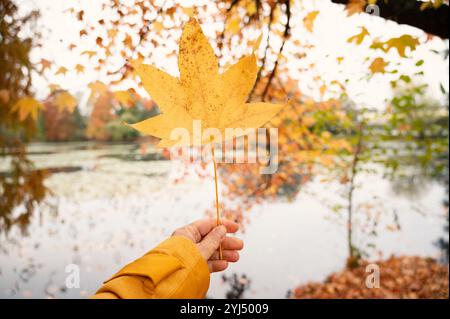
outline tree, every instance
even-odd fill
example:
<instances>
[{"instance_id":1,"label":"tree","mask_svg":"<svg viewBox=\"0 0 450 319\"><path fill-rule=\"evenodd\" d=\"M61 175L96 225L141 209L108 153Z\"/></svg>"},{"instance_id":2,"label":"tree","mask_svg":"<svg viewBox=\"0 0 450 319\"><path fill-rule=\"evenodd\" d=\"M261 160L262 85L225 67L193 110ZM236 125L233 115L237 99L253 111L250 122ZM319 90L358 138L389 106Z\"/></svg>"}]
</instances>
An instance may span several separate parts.
<instances>
[{"instance_id":1,"label":"tree","mask_svg":"<svg viewBox=\"0 0 450 319\"><path fill-rule=\"evenodd\" d=\"M131 107L122 105L115 111L116 117L107 124L107 130L110 136L112 141L127 141L134 140L140 135L137 131L123 124L125 123L136 123L145 119L153 115L155 113L151 108L150 110L146 109L140 101L133 101L133 105Z\"/></svg>"},{"instance_id":2,"label":"tree","mask_svg":"<svg viewBox=\"0 0 450 319\"><path fill-rule=\"evenodd\" d=\"M76 114L80 115L77 106L72 110L66 108L62 108L58 103L58 96L61 92L57 92L49 96L49 97L45 103L45 107L42 113L44 122L44 128L45 140L54 142L69 141L74 139L78 128L77 125L77 119Z\"/></svg>"},{"instance_id":3,"label":"tree","mask_svg":"<svg viewBox=\"0 0 450 319\"><path fill-rule=\"evenodd\" d=\"M93 109L89 120L87 128L86 135L89 139L93 139L99 141L107 141L112 137L108 131L107 124L114 119L112 94L110 92L106 92L99 95L95 101L93 105Z\"/></svg>"},{"instance_id":4,"label":"tree","mask_svg":"<svg viewBox=\"0 0 450 319\"><path fill-rule=\"evenodd\" d=\"M27 111L37 114L36 108L39 104L31 98L32 79L31 74L34 68L29 59L30 50L40 36L37 32L27 36L21 35L21 30L25 27L30 27L39 15L36 11L25 15L19 14L18 7L11 0L0 0L0 7L0 150L0 154L9 160L10 172L0 172L0 232L10 230L12 226L17 225L24 231L34 213L34 205L43 200L46 192L43 182L46 172L42 170L36 170L27 156L25 143L31 140L36 132L35 118L28 115ZM23 209L15 212L17 206L23 204ZM15 112L16 107L23 107L23 111Z\"/></svg>"}]
</instances>

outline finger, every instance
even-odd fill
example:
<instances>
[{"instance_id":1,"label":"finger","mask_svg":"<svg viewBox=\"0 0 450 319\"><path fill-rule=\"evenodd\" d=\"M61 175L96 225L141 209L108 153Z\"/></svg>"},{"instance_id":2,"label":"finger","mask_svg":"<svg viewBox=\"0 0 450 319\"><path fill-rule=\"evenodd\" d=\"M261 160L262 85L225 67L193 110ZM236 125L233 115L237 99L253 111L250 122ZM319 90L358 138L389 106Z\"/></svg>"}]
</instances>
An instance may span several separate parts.
<instances>
[{"instance_id":1,"label":"finger","mask_svg":"<svg viewBox=\"0 0 450 319\"><path fill-rule=\"evenodd\" d=\"M225 260L215 260L213 261L208 261L208 266L209 270L211 273L225 270L228 266L228 262Z\"/></svg>"},{"instance_id":2,"label":"finger","mask_svg":"<svg viewBox=\"0 0 450 319\"><path fill-rule=\"evenodd\" d=\"M214 252L218 249L220 244L222 240L226 235L226 227L222 225L221 225L217 227L216 227L209 233L203 238L201 242L197 244L200 251L203 257L207 260L209 259Z\"/></svg>"},{"instance_id":3,"label":"finger","mask_svg":"<svg viewBox=\"0 0 450 319\"><path fill-rule=\"evenodd\" d=\"M208 219L204 219L196 221L190 224L190 225L195 227L199 232L202 237L208 234L213 228L217 226L217 220L213 218L206 218ZM239 228L239 224L236 223L230 220L223 219L220 223L226 227L228 233L235 233Z\"/></svg>"},{"instance_id":4,"label":"finger","mask_svg":"<svg viewBox=\"0 0 450 319\"><path fill-rule=\"evenodd\" d=\"M243 241L235 237L226 237L222 240L221 245L223 250L242 250L244 245Z\"/></svg>"},{"instance_id":5,"label":"finger","mask_svg":"<svg viewBox=\"0 0 450 319\"><path fill-rule=\"evenodd\" d=\"M222 260L225 260L229 262L236 262L239 260L240 256L238 252L234 250L223 250L222 253ZM221 260L219 251L215 251L209 260L211 261L216 260Z\"/></svg>"}]
</instances>

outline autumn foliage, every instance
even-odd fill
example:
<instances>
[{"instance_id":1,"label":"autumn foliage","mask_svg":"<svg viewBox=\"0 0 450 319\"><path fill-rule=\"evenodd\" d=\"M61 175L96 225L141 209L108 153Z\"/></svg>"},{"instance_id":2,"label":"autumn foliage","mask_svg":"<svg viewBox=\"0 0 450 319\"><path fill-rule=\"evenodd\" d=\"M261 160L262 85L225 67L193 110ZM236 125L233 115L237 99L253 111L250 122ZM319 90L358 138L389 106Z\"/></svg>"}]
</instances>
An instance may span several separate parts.
<instances>
[{"instance_id":1,"label":"autumn foliage","mask_svg":"<svg viewBox=\"0 0 450 319\"><path fill-rule=\"evenodd\" d=\"M93 109L88 124L86 133L88 138L100 141L107 141L110 136L107 130L107 123L114 118L112 100L112 95L109 93L102 93L97 99L93 105Z\"/></svg>"},{"instance_id":2,"label":"autumn foliage","mask_svg":"<svg viewBox=\"0 0 450 319\"><path fill-rule=\"evenodd\" d=\"M360 265L353 269L347 269L341 272L332 274L322 283L310 283L297 287L293 292L293 298L332 299L372 299L376 298L399 299L397 298L408 299L424 299L434 298L445 299L449 298L449 270L448 265L442 265L432 259L417 257L392 257L384 261L378 261L371 263L367 261L362 261ZM370 272L366 272L366 267L370 264L376 264L380 272L380 287L367 288L366 284L366 278Z\"/></svg>"},{"instance_id":3,"label":"autumn foliage","mask_svg":"<svg viewBox=\"0 0 450 319\"><path fill-rule=\"evenodd\" d=\"M48 100L44 105L44 109L42 113L43 117L45 136L46 141L68 141L74 138L76 133L77 128L76 117L72 115L70 111L66 109L60 109L54 100Z\"/></svg>"},{"instance_id":4,"label":"autumn foliage","mask_svg":"<svg viewBox=\"0 0 450 319\"><path fill-rule=\"evenodd\" d=\"M418 57L417 51L429 51L430 43L446 42L447 52L431 52L448 62L448 31L434 30L433 22L426 22L423 31L399 27L395 34L379 32L374 21L365 11L368 3L390 8L405 1L329 0L329 6L340 3L344 18L357 23L352 30L343 30L346 53L327 46L327 52L318 52L318 22L323 13L316 1L232 0L208 1L191 8L172 2L134 0L128 1L106 0L99 4L99 16L92 15L86 2L68 6L61 14L74 28L69 28L71 43L61 39L58 49L66 51L75 61L40 55L40 35L31 23L38 19L38 11L23 16L13 0L0 0L0 152L6 159L11 171L0 173L0 232L15 225L25 226L31 218L34 207L46 197L44 179L48 172L36 169L27 154L27 144L36 141L61 142L79 140L134 142L142 153L159 152L168 155L168 149L161 151L142 143L141 133L154 136L153 144L165 147L173 146L168 140L172 128L190 128L194 119L204 120L208 127L278 127L277 171L271 174L260 174L260 169L268 163L218 164L221 195L220 211L222 216L245 224L250 218L248 212L256 205L267 202L293 200L309 182L320 177L322 182L336 181L343 189L340 203L333 205L332 211L343 216L350 266L360 265L329 277L323 284L311 283L296 289L293 296L300 298L448 298L448 269L431 260L415 257L399 257L377 262L385 270L382 289L364 289L365 268L364 251L354 240L356 218L371 218L355 201L358 176L373 172L366 167L375 164L383 167L385 176L394 180L411 178L410 171L419 171L427 179L448 182L448 86L442 85L436 90L430 88L424 75L429 61ZM415 13L420 17L448 12L448 0L424 1L419 6L412 0L408 9L419 7ZM386 84L386 100L373 106L368 98L362 102L356 89L377 88L381 82ZM209 163L185 163L185 170L210 179L213 172ZM67 83L70 76L80 77L81 88L70 87ZM33 82L36 78L45 86L40 92L33 92ZM394 20L403 13L403 8L385 19ZM411 26L424 26L422 19L412 19ZM427 93L434 90L440 97L430 101ZM216 208L212 198L209 214ZM170 73L176 73L177 57L179 76Z\"/></svg>"}]
</instances>

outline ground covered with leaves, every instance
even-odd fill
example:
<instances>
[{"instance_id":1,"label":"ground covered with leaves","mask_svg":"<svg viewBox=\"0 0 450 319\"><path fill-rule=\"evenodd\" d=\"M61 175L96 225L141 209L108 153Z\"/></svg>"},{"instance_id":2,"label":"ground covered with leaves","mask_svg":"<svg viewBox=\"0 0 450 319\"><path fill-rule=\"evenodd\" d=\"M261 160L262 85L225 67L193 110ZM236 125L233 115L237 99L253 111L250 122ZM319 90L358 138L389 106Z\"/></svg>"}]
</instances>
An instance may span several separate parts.
<instances>
[{"instance_id":1,"label":"ground covered with leaves","mask_svg":"<svg viewBox=\"0 0 450 319\"><path fill-rule=\"evenodd\" d=\"M348 299L367 298L449 298L449 269L448 265L439 264L438 262L430 258L414 257L392 257L386 260L374 262L379 266L380 272L380 288L374 288L370 289L366 287L366 278L370 273L366 272L367 261L362 261L359 266L336 273L331 274L323 283L310 283L297 287L293 292L292 296L295 298L317 298L321 299L334 298L344 298Z\"/></svg>"}]
</instances>

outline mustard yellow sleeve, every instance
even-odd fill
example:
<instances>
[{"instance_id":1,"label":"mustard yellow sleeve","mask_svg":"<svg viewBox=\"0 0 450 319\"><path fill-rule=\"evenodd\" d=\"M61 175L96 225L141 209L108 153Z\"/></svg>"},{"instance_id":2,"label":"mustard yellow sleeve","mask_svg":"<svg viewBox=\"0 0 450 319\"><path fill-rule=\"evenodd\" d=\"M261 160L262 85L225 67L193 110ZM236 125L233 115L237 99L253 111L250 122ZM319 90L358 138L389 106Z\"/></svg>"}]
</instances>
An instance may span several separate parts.
<instances>
[{"instance_id":1,"label":"mustard yellow sleeve","mask_svg":"<svg viewBox=\"0 0 450 319\"><path fill-rule=\"evenodd\" d=\"M208 267L206 262L193 242L186 238L181 236L173 236L160 244L142 257L127 265L107 281L103 285L92 298L132 298L136 299L149 298L204 298L209 287L210 276Z\"/></svg>"}]
</instances>

